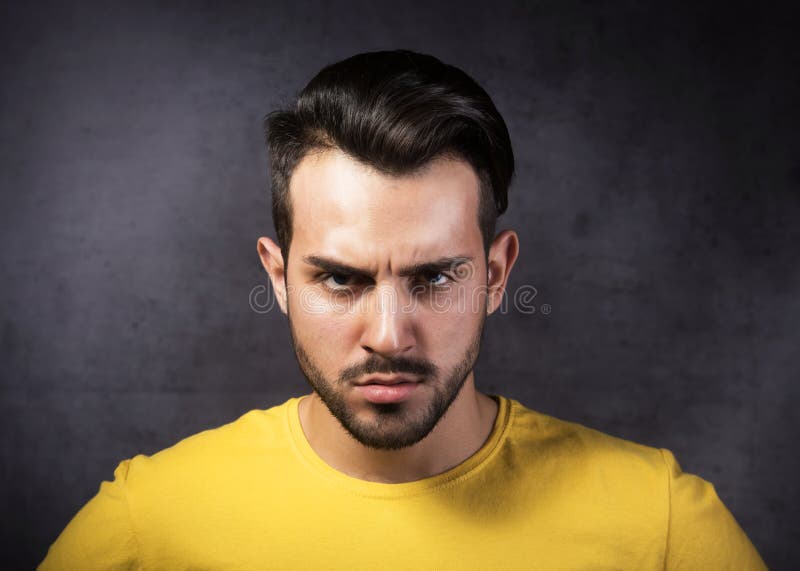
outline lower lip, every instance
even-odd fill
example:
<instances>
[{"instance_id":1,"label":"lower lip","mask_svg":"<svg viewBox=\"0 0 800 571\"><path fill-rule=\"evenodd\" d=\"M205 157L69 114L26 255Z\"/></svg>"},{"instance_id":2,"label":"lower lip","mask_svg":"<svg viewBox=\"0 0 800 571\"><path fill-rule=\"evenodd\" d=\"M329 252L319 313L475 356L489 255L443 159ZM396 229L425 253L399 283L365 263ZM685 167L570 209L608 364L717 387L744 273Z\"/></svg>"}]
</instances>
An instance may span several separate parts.
<instances>
[{"instance_id":1,"label":"lower lip","mask_svg":"<svg viewBox=\"0 0 800 571\"><path fill-rule=\"evenodd\" d=\"M406 382L389 385L372 384L356 386L356 390L368 401L377 404L395 403L405 401L416 389L418 383L412 382Z\"/></svg>"}]
</instances>

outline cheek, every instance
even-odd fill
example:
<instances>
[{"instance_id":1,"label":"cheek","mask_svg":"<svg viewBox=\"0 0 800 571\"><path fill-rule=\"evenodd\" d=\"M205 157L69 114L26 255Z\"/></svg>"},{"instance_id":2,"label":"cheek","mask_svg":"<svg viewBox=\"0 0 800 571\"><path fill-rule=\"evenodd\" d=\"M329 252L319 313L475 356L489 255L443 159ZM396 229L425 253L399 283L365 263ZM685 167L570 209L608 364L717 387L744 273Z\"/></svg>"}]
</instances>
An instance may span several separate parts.
<instances>
[{"instance_id":1,"label":"cheek","mask_svg":"<svg viewBox=\"0 0 800 571\"><path fill-rule=\"evenodd\" d=\"M450 355L460 359L466 347L471 344L481 325L485 312L485 306L482 298L473 300L468 289L464 289L458 299L454 298L446 308L427 307L418 313L416 317L428 345L439 355Z\"/></svg>"},{"instance_id":2,"label":"cheek","mask_svg":"<svg viewBox=\"0 0 800 571\"><path fill-rule=\"evenodd\" d=\"M306 351L313 355L315 359L320 364L330 362L349 353L349 349L357 339L357 330L353 316L346 311L337 311L310 296L297 295L289 299L290 312L294 333Z\"/></svg>"}]
</instances>

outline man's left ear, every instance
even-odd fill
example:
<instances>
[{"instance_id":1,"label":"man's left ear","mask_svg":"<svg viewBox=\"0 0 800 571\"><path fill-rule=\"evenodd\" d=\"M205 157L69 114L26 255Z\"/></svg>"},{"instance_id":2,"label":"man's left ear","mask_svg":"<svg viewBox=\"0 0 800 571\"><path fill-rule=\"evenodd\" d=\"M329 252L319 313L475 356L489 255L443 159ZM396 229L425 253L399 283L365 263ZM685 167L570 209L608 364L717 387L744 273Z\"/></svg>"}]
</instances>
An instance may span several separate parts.
<instances>
[{"instance_id":1,"label":"man's left ear","mask_svg":"<svg viewBox=\"0 0 800 571\"><path fill-rule=\"evenodd\" d=\"M511 230L505 230L496 236L489 249L487 268L488 272L488 291L487 314L491 314L500 306L506 287L509 275L519 253L519 242L517 234Z\"/></svg>"}]
</instances>

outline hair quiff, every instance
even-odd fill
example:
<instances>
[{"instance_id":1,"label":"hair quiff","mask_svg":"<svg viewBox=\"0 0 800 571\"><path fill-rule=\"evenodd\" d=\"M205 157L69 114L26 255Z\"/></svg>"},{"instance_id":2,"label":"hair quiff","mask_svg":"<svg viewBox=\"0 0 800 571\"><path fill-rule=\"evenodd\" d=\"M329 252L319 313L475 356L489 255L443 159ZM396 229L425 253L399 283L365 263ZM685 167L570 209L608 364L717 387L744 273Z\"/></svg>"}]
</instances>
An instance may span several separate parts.
<instances>
[{"instance_id":1,"label":"hair quiff","mask_svg":"<svg viewBox=\"0 0 800 571\"><path fill-rule=\"evenodd\" d=\"M474 168L481 182L481 196L478 221L486 247L494 237L496 218L506 210L508 190L514 171L514 157L506 124L487 93L465 72L434 57L405 50L394 50L359 54L324 68L305 87L290 107L269 113L265 121L272 185L272 213L278 241L287 262L292 233L292 212L288 186L294 169L309 152L333 148L382 173L394 176L411 174L435 159L447 156L463 159Z\"/></svg>"}]
</instances>

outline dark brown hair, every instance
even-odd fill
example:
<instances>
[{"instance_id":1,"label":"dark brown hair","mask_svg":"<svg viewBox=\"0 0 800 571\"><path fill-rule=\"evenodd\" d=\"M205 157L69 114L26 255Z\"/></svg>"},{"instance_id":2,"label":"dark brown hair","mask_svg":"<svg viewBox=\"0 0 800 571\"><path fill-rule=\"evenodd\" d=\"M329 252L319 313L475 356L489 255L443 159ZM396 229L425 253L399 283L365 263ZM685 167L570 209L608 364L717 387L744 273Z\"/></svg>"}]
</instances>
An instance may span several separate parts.
<instances>
[{"instance_id":1,"label":"dark brown hair","mask_svg":"<svg viewBox=\"0 0 800 571\"><path fill-rule=\"evenodd\" d=\"M472 164L481 182L481 197L478 221L487 250L494 236L496 220L507 208L507 194L514 170L514 158L507 126L488 95L467 73L432 56L403 50L359 54L324 68L313 78L290 107L270 113L265 121L272 182L272 209L277 238L287 262L292 233L292 215L289 184L294 169L310 151L335 148L382 173L395 176L410 174L437 158L448 156L460 158Z\"/></svg>"}]
</instances>

